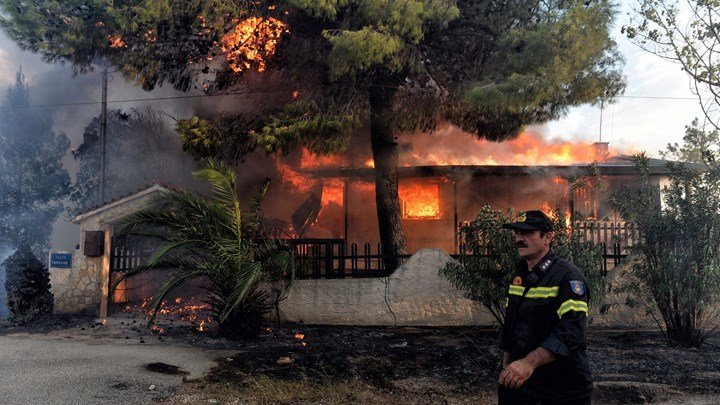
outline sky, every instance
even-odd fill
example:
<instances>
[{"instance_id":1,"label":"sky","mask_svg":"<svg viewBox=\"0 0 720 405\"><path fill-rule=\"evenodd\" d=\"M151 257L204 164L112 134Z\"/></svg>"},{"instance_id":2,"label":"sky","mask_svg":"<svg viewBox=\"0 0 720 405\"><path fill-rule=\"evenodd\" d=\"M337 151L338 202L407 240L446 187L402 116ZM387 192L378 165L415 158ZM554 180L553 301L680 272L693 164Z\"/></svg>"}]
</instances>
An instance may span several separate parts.
<instances>
[{"instance_id":1,"label":"sky","mask_svg":"<svg viewBox=\"0 0 720 405\"><path fill-rule=\"evenodd\" d=\"M697 100L690 90L690 80L678 66L646 52L629 42L619 31L628 20L628 13L632 10L631 2L623 2L612 33L626 61L624 71L628 81L625 95L614 104L605 107L602 114L602 141L609 141L612 147L627 151L645 151L653 157L670 142L681 142L686 125L702 114ZM101 100L101 80L99 71L74 77L69 65L47 64L37 55L21 50L0 31L0 91L14 82L16 73L21 65L30 88L31 104L61 104ZM595 141L600 139L601 108L595 106L572 108L563 119L530 128L551 139ZM53 115L55 129L66 134L75 148L81 143L83 129L100 111L100 104L79 106L61 106L47 108ZM115 75L108 85L109 100L139 99L183 95L167 87L148 93ZM214 101L190 99L172 102L164 101L112 104L109 108L152 106L176 117L186 117L191 115L198 103L209 103ZM69 156L64 162L72 174L76 171L76 163ZM54 233L65 233L72 228L61 228ZM71 249L70 242L62 243L62 248Z\"/></svg>"}]
</instances>

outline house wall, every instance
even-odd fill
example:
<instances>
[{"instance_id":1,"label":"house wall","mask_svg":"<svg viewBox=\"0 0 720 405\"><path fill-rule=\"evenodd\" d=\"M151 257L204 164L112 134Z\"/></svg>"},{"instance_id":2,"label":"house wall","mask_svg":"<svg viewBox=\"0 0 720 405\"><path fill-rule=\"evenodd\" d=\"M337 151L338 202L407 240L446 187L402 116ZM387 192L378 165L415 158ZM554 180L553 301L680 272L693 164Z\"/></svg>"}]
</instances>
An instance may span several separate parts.
<instances>
[{"instance_id":1,"label":"house wall","mask_svg":"<svg viewBox=\"0 0 720 405\"><path fill-rule=\"evenodd\" d=\"M113 224L130 214L148 206L153 198L157 195L158 191L154 190L143 194L136 195L109 205L101 211L83 217L79 220L80 226L80 248L73 256L73 264L71 269L51 269L51 290L55 297L54 306L54 312L62 314L71 313L79 313L101 315L101 304L107 303L107 297L109 281L109 250L111 246L108 242L112 232ZM88 257L83 254L83 249L86 231L106 231L105 256L95 257Z\"/></svg>"}]
</instances>

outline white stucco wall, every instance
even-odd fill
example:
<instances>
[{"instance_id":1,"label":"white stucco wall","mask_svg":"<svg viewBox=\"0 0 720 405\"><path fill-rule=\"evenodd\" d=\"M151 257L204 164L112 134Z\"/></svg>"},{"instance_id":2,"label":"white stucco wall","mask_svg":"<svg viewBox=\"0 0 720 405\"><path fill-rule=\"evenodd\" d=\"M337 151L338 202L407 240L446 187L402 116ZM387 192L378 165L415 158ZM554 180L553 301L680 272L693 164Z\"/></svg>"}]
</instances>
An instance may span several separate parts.
<instances>
[{"instance_id":1,"label":"white stucco wall","mask_svg":"<svg viewBox=\"0 0 720 405\"><path fill-rule=\"evenodd\" d=\"M280 304L281 315L285 320L310 324L361 325L453 326L466 325L494 325L494 318L481 306L464 298L461 292L438 274L438 270L453 259L443 251L434 249L421 249L388 278L296 280L286 300Z\"/></svg>"}]
</instances>

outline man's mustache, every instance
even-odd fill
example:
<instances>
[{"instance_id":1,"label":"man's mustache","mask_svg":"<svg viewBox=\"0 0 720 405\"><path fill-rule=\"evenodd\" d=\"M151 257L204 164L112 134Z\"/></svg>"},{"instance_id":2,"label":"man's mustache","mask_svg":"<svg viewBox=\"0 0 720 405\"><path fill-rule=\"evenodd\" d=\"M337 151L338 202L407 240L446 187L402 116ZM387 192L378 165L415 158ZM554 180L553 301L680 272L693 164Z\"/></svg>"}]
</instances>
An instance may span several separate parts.
<instances>
[{"instance_id":1,"label":"man's mustache","mask_svg":"<svg viewBox=\"0 0 720 405\"><path fill-rule=\"evenodd\" d=\"M528 247L526 243L524 242L516 242L516 247L522 247L526 248Z\"/></svg>"}]
</instances>

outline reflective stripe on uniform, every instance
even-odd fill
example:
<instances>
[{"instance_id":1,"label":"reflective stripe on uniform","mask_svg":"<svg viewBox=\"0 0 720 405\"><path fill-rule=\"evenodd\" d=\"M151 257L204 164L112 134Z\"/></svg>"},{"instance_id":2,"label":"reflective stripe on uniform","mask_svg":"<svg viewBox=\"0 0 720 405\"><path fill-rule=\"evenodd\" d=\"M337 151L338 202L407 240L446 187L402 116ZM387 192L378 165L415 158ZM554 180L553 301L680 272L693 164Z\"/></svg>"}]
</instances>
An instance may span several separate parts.
<instances>
[{"instance_id":1,"label":"reflective stripe on uniform","mask_svg":"<svg viewBox=\"0 0 720 405\"><path fill-rule=\"evenodd\" d=\"M525 289L524 287L516 285L511 285L510 284L508 293L511 295L515 295L522 296Z\"/></svg>"},{"instance_id":2,"label":"reflective stripe on uniform","mask_svg":"<svg viewBox=\"0 0 720 405\"><path fill-rule=\"evenodd\" d=\"M559 286L553 287L538 287L530 288L525 296L527 298L550 298L557 297L559 290ZM525 290L523 286L510 285L508 292L511 296L512 295L522 296Z\"/></svg>"},{"instance_id":3,"label":"reflective stripe on uniform","mask_svg":"<svg viewBox=\"0 0 720 405\"><path fill-rule=\"evenodd\" d=\"M570 299L572 300L567 300L563 302L557 312L559 317L570 311L583 312L588 315L588 307L587 303L583 301L574 300Z\"/></svg>"}]
</instances>

